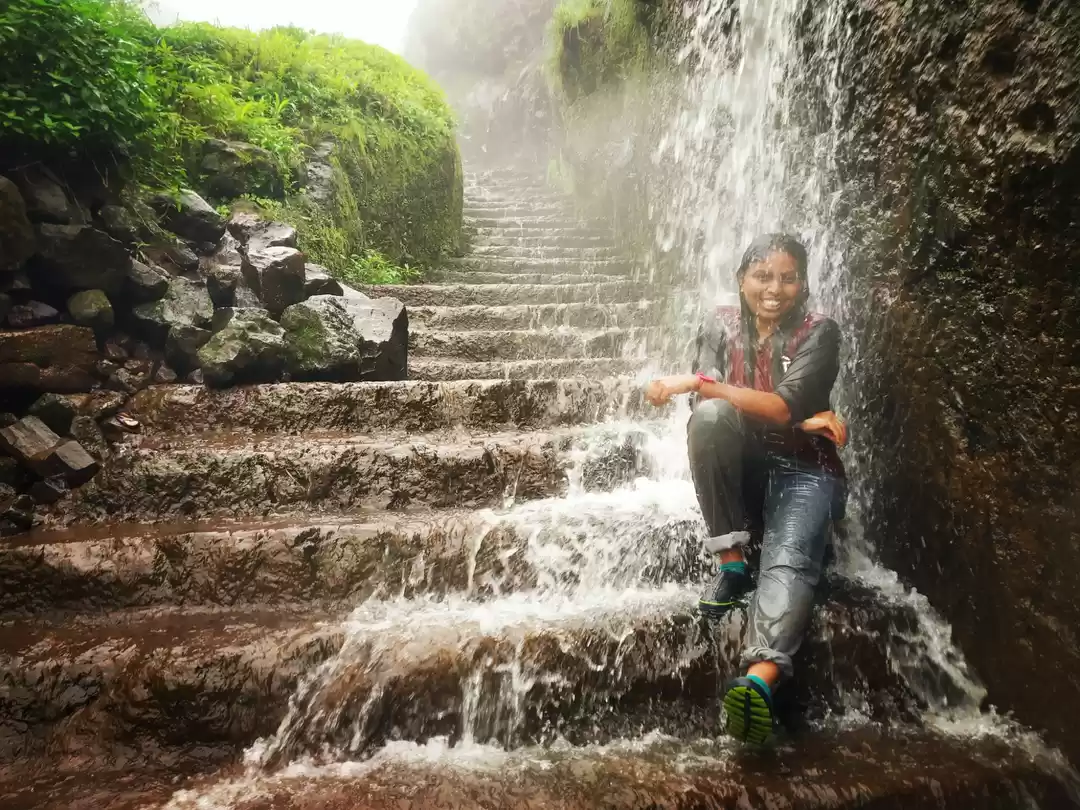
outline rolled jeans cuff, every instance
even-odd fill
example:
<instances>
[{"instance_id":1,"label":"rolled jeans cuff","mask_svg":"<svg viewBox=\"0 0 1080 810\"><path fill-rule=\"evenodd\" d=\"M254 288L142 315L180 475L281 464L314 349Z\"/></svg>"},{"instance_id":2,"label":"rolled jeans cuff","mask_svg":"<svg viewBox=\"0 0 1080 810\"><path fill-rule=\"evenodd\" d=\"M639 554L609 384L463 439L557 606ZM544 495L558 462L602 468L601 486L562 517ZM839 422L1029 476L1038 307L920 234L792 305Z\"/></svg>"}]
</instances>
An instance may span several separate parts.
<instances>
[{"instance_id":1,"label":"rolled jeans cuff","mask_svg":"<svg viewBox=\"0 0 1080 810\"><path fill-rule=\"evenodd\" d=\"M741 664L745 667L749 667L755 664L767 662L775 664L780 670L781 679L785 680L793 676L794 670L791 656L763 647L749 647L743 652Z\"/></svg>"},{"instance_id":2,"label":"rolled jeans cuff","mask_svg":"<svg viewBox=\"0 0 1080 810\"><path fill-rule=\"evenodd\" d=\"M750 532L744 531L737 531L726 534L707 538L703 541L703 546L706 551L716 553L740 547L746 546L751 541L751 536Z\"/></svg>"}]
</instances>

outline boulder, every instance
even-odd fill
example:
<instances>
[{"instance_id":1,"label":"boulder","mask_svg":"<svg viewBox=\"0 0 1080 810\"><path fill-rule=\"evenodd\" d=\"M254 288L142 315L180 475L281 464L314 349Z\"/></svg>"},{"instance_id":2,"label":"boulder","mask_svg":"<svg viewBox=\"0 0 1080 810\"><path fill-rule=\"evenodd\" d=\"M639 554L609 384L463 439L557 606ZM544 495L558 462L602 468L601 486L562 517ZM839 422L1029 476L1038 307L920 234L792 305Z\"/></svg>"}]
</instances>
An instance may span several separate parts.
<instances>
[{"instance_id":1,"label":"boulder","mask_svg":"<svg viewBox=\"0 0 1080 810\"><path fill-rule=\"evenodd\" d=\"M199 366L198 351L210 338L212 334L209 330L192 325L177 324L170 329L165 345L165 356L170 365L180 373L185 375Z\"/></svg>"},{"instance_id":2,"label":"boulder","mask_svg":"<svg viewBox=\"0 0 1080 810\"><path fill-rule=\"evenodd\" d=\"M115 322L114 311L107 295L102 290L90 290L77 293L70 297L67 302L67 310L76 324L92 328L99 332L111 329Z\"/></svg>"},{"instance_id":3,"label":"boulder","mask_svg":"<svg viewBox=\"0 0 1080 810\"><path fill-rule=\"evenodd\" d=\"M166 271L156 265L148 264L133 260L131 266L126 275L124 290L128 298L136 304L147 303L159 300L164 296L168 289L171 277Z\"/></svg>"},{"instance_id":4,"label":"boulder","mask_svg":"<svg viewBox=\"0 0 1080 810\"><path fill-rule=\"evenodd\" d=\"M216 307L231 307L235 305L235 294L237 287L243 280L241 245L231 233L227 232L222 238L215 253L203 262L204 273L206 277L208 290Z\"/></svg>"},{"instance_id":5,"label":"boulder","mask_svg":"<svg viewBox=\"0 0 1080 810\"><path fill-rule=\"evenodd\" d=\"M152 380L154 384L169 384L174 383L178 380L179 376L176 371L164 364L160 364L155 371Z\"/></svg>"},{"instance_id":6,"label":"boulder","mask_svg":"<svg viewBox=\"0 0 1080 810\"><path fill-rule=\"evenodd\" d=\"M248 286L246 282L241 281L237 286L234 293L233 308L242 309L265 309L256 293Z\"/></svg>"},{"instance_id":7,"label":"boulder","mask_svg":"<svg viewBox=\"0 0 1080 810\"><path fill-rule=\"evenodd\" d=\"M282 314L281 323L286 330L287 370L295 379L332 381L405 379L407 375L407 351L408 335L407 316L404 306L394 299L361 300L340 296L317 296L290 307Z\"/></svg>"},{"instance_id":8,"label":"boulder","mask_svg":"<svg viewBox=\"0 0 1080 810\"><path fill-rule=\"evenodd\" d=\"M37 227L38 257L49 285L64 293L92 289L100 289L111 295L120 293L131 265L131 259L123 245L108 234L88 226L44 224Z\"/></svg>"},{"instance_id":9,"label":"boulder","mask_svg":"<svg viewBox=\"0 0 1080 810\"><path fill-rule=\"evenodd\" d=\"M55 325L26 330L0 332L0 389L19 389L42 392L69 393L90 391L96 383L94 368L99 358L94 332L88 328L70 325Z\"/></svg>"},{"instance_id":10,"label":"boulder","mask_svg":"<svg viewBox=\"0 0 1080 810\"><path fill-rule=\"evenodd\" d=\"M66 440L46 452L39 453L30 460L29 466L42 478L61 477L72 488L81 486L90 480L100 470L100 464L76 440Z\"/></svg>"},{"instance_id":11,"label":"boulder","mask_svg":"<svg viewBox=\"0 0 1080 810\"><path fill-rule=\"evenodd\" d=\"M0 456L0 486L15 487L22 483L23 476L23 472L17 460L9 456Z\"/></svg>"},{"instance_id":12,"label":"boulder","mask_svg":"<svg viewBox=\"0 0 1080 810\"><path fill-rule=\"evenodd\" d=\"M54 308L40 301L29 301L29 302L12 306L7 316L7 324L14 329L25 329L57 323L61 320L61 314Z\"/></svg>"},{"instance_id":13,"label":"boulder","mask_svg":"<svg viewBox=\"0 0 1080 810\"><path fill-rule=\"evenodd\" d=\"M57 475L46 479L37 481L32 485L29 493L35 504L48 505L55 503L62 499L70 490L66 481L63 476Z\"/></svg>"},{"instance_id":14,"label":"boulder","mask_svg":"<svg viewBox=\"0 0 1080 810\"><path fill-rule=\"evenodd\" d=\"M24 200L15 183L4 177L0 177L0 272L9 271L19 267L34 253L35 243L35 233L27 214Z\"/></svg>"},{"instance_id":15,"label":"boulder","mask_svg":"<svg viewBox=\"0 0 1080 810\"><path fill-rule=\"evenodd\" d=\"M23 418L11 425L0 430L0 449L26 466L32 468L36 459L43 457L49 453L61 443L61 438L40 419L32 415Z\"/></svg>"},{"instance_id":16,"label":"boulder","mask_svg":"<svg viewBox=\"0 0 1080 810\"><path fill-rule=\"evenodd\" d=\"M15 180L25 202L27 214L32 221L65 225L70 224L83 224L85 221L83 213L77 204L71 200L59 181L47 171L27 168L16 175Z\"/></svg>"},{"instance_id":17,"label":"boulder","mask_svg":"<svg viewBox=\"0 0 1080 810\"><path fill-rule=\"evenodd\" d=\"M28 295L32 293L32 286L28 274L21 270L19 270L0 278L0 290L11 296L13 300L25 300Z\"/></svg>"},{"instance_id":18,"label":"boulder","mask_svg":"<svg viewBox=\"0 0 1080 810\"><path fill-rule=\"evenodd\" d=\"M159 346L163 346L173 326L195 326L204 328L210 324L214 313L214 305L205 284L178 277L171 279L166 293L160 300L136 306L132 311L133 323L144 336Z\"/></svg>"},{"instance_id":19,"label":"boulder","mask_svg":"<svg viewBox=\"0 0 1080 810\"><path fill-rule=\"evenodd\" d=\"M331 277L326 269L319 265L310 263L305 265L305 298L321 295L334 295L339 296L344 295L344 288L339 282Z\"/></svg>"},{"instance_id":20,"label":"boulder","mask_svg":"<svg viewBox=\"0 0 1080 810\"><path fill-rule=\"evenodd\" d=\"M102 229L111 236L121 242L130 245L138 241L140 229L139 224L132 212L123 206L110 204L102 207L98 214Z\"/></svg>"},{"instance_id":21,"label":"boulder","mask_svg":"<svg viewBox=\"0 0 1080 810\"><path fill-rule=\"evenodd\" d=\"M126 400L123 394L111 391L95 391L90 393L76 394L63 394L47 393L38 398L29 409L30 414L37 417L56 433L62 436L71 434L73 422L81 416L96 420L111 416L120 411Z\"/></svg>"},{"instance_id":22,"label":"boulder","mask_svg":"<svg viewBox=\"0 0 1080 810\"><path fill-rule=\"evenodd\" d=\"M284 247L297 248L297 232L293 226L278 222L264 222L254 229L247 238L246 246L248 251L257 250L264 250L275 247Z\"/></svg>"},{"instance_id":23,"label":"boulder","mask_svg":"<svg viewBox=\"0 0 1080 810\"><path fill-rule=\"evenodd\" d=\"M285 330L264 311L256 309L219 310L214 336L197 352L206 385L221 387L243 382L268 382L278 379L284 366L285 348Z\"/></svg>"},{"instance_id":24,"label":"boulder","mask_svg":"<svg viewBox=\"0 0 1080 810\"><path fill-rule=\"evenodd\" d=\"M121 367L112 371L106 382L106 386L113 391L132 395L145 388L152 382L152 369L133 369L125 367Z\"/></svg>"},{"instance_id":25,"label":"boulder","mask_svg":"<svg viewBox=\"0 0 1080 810\"><path fill-rule=\"evenodd\" d=\"M34 517L32 510L32 503L27 503L17 495L12 487L0 486L0 537L9 537L28 531L33 527Z\"/></svg>"},{"instance_id":26,"label":"boulder","mask_svg":"<svg viewBox=\"0 0 1080 810\"><path fill-rule=\"evenodd\" d=\"M270 152L260 147L245 142L211 139L204 144L204 153L200 168L204 187L212 196L224 198L232 198L244 195L276 196L284 190L284 182L281 173Z\"/></svg>"},{"instance_id":27,"label":"boulder","mask_svg":"<svg viewBox=\"0 0 1080 810\"><path fill-rule=\"evenodd\" d=\"M77 416L72 422L70 429L70 435L96 459L101 460L108 454L108 445L101 427L93 417L87 416Z\"/></svg>"},{"instance_id":28,"label":"boulder","mask_svg":"<svg viewBox=\"0 0 1080 810\"><path fill-rule=\"evenodd\" d=\"M151 202L152 206L160 218L161 224L166 228L181 237L196 242L205 242L216 243L225 231L225 221L217 211L195 192L189 189L182 189L176 197L164 194L155 196Z\"/></svg>"},{"instance_id":29,"label":"boulder","mask_svg":"<svg viewBox=\"0 0 1080 810\"><path fill-rule=\"evenodd\" d=\"M274 315L279 315L289 306L304 300L305 270L304 255L292 247L269 247L265 249L248 250L243 265L243 271L245 279L267 309Z\"/></svg>"},{"instance_id":30,"label":"boulder","mask_svg":"<svg viewBox=\"0 0 1080 810\"><path fill-rule=\"evenodd\" d=\"M227 229L241 244L246 245L251 235L259 226L265 222L264 218L255 212L243 210L233 210L227 222Z\"/></svg>"}]
</instances>

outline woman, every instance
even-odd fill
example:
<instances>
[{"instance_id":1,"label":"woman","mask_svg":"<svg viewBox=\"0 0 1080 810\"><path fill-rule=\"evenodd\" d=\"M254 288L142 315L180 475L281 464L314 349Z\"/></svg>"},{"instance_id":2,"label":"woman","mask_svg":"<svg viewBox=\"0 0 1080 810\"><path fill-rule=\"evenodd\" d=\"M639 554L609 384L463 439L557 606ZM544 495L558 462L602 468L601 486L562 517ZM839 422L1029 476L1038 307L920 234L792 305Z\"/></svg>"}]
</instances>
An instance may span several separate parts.
<instances>
[{"instance_id":1,"label":"woman","mask_svg":"<svg viewBox=\"0 0 1080 810\"><path fill-rule=\"evenodd\" d=\"M663 405L674 395L693 393L697 401L688 427L689 456L697 497L710 534L704 547L719 556L719 573L699 602L700 611L712 619L726 614L753 586L745 553L753 527L764 528L757 587L750 609L748 646L742 655L747 674L730 682L725 693L726 731L738 739L760 744L771 736L774 726L773 690L792 673L792 657L799 647L808 624L833 517L840 517L846 493L844 471L835 447L846 443L846 426L830 409L830 393L839 367L839 330L834 321L807 311L807 250L792 236L771 233L753 241L737 270L741 307L721 307L699 333L695 374L661 378L650 383L645 396L653 405Z\"/></svg>"}]
</instances>

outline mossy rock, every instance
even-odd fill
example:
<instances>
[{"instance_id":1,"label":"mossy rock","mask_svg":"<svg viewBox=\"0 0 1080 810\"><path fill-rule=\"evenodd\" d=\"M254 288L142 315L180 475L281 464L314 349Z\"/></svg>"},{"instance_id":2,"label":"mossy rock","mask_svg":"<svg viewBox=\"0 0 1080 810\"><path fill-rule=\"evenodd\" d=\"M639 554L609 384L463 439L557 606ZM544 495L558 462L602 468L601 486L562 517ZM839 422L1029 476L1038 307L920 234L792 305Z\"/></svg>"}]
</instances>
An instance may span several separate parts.
<instances>
[{"instance_id":1,"label":"mossy rock","mask_svg":"<svg viewBox=\"0 0 1080 810\"><path fill-rule=\"evenodd\" d=\"M72 295L67 302L67 310L76 324L93 328L97 331L104 331L113 327L115 320L114 310L106 294L101 290L87 290Z\"/></svg>"}]
</instances>

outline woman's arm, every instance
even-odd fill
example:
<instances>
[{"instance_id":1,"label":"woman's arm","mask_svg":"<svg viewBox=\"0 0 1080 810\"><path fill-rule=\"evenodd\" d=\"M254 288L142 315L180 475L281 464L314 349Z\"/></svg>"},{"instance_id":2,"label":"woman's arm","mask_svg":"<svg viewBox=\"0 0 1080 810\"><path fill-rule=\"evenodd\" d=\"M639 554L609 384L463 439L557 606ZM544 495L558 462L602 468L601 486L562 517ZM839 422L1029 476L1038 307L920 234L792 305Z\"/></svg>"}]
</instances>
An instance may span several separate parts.
<instances>
[{"instance_id":1,"label":"woman's arm","mask_svg":"<svg viewBox=\"0 0 1080 810\"><path fill-rule=\"evenodd\" d=\"M646 397L654 405L666 404L672 396L694 392L706 399L724 399L749 416L767 423L782 426L790 425L791 416L787 403L779 395L734 386L714 381L703 375L676 375L653 380L647 388Z\"/></svg>"}]
</instances>

